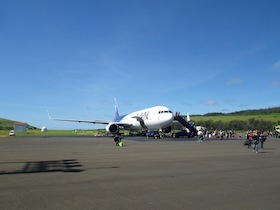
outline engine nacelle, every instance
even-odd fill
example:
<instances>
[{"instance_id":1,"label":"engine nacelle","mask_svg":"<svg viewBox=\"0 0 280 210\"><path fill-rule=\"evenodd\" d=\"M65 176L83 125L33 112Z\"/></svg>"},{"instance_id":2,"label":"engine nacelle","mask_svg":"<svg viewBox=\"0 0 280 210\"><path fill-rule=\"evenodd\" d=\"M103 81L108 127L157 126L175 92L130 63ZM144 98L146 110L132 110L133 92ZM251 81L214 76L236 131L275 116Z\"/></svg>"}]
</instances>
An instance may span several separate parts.
<instances>
[{"instance_id":1,"label":"engine nacelle","mask_svg":"<svg viewBox=\"0 0 280 210\"><path fill-rule=\"evenodd\" d=\"M111 123L106 126L106 131L110 133L114 133L113 134L118 132L119 130L119 126L116 124Z\"/></svg>"}]
</instances>

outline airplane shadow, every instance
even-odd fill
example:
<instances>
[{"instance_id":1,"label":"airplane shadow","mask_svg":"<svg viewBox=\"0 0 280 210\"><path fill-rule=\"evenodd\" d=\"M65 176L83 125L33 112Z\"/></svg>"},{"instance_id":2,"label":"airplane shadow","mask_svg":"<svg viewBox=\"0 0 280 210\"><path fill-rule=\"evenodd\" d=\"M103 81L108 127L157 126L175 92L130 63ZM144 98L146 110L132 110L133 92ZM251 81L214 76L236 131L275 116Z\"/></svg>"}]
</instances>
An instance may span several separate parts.
<instances>
[{"instance_id":1,"label":"airplane shadow","mask_svg":"<svg viewBox=\"0 0 280 210\"><path fill-rule=\"evenodd\" d=\"M28 162L24 163L24 165L21 170L7 171L0 171L0 175L19 174L23 174L40 173L59 172L81 172L85 170L78 168L82 166L78 161L74 159L69 159L71 160L60 160L44 161L40 161ZM16 164L14 163L0 163L1 164Z\"/></svg>"}]
</instances>

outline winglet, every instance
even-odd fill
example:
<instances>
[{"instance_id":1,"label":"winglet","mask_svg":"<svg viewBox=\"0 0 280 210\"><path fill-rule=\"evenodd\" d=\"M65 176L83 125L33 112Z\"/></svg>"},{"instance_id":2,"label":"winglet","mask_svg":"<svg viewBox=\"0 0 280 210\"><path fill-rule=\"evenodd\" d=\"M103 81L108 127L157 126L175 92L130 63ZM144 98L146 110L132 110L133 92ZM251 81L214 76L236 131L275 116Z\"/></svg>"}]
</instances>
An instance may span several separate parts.
<instances>
[{"instance_id":1,"label":"winglet","mask_svg":"<svg viewBox=\"0 0 280 210\"><path fill-rule=\"evenodd\" d=\"M50 110L47 110L48 116L49 119L52 120L54 119L52 118L51 117L49 111Z\"/></svg>"}]
</instances>

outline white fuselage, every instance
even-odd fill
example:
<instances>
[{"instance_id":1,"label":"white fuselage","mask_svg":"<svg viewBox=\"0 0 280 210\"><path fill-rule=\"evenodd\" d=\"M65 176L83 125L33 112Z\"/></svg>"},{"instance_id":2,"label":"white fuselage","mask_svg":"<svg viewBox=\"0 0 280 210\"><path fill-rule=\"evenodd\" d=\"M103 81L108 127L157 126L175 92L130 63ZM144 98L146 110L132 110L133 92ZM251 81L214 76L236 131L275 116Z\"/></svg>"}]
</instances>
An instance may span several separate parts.
<instances>
[{"instance_id":1,"label":"white fuselage","mask_svg":"<svg viewBox=\"0 0 280 210\"><path fill-rule=\"evenodd\" d=\"M117 109L116 108L115 118L113 121L103 120L93 120L73 119L51 118L49 114L49 119L53 120L73 122L78 122L98 124L106 124L106 131L110 133L117 133L119 130L119 128L130 130L158 130L162 129L165 132L170 132L172 124L174 120L174 117L171 111L167 107L163 106L155 106L153 107L133 112L127 115L119 116Z\"/></svg>"},{"instance_id":2,"label":"white fuselage","mask_svg":"<svg viewBox=\"0 0 280 210\"><path fill-rule=\"evenodd\" d=\"M172 125L174 118L172 112L167 107L161 106L157 106L153 107L137 111L124 116L119 122L121 123L130 124L130 129L136 129L134 130L145 129L151 130L155 129L159 129L168 127Z\"/></svg>"}]
</instances>

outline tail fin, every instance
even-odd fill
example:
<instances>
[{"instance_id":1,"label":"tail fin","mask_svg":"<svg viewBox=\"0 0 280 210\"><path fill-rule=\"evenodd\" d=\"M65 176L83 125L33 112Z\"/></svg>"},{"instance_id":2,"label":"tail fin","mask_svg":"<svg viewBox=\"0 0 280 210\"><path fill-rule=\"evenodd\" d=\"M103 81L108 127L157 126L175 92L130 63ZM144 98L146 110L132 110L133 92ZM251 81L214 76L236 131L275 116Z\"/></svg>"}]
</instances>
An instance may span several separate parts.
<instances>
[{"instance_id":1,"label":"tail fin","mask_svg":"<svg viewBox=\"0 0 280 210\"><path fill-rule=\"evenodd\" d=\"M187 122L190 122L190 116L188 112L187 113Z\"/></svg>"},{"instance_id":2,"label":"tail fin","mask_svg":"<svg viewBox=\"0 0 280 210\"><path fill-rule=\"evenodd\" d=\"M118 107L116 98L114 98L115 104L115 118L119 117Z\"/></svg>"}]
</instances>

